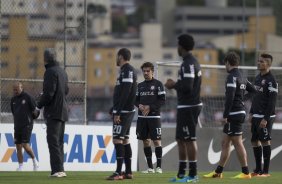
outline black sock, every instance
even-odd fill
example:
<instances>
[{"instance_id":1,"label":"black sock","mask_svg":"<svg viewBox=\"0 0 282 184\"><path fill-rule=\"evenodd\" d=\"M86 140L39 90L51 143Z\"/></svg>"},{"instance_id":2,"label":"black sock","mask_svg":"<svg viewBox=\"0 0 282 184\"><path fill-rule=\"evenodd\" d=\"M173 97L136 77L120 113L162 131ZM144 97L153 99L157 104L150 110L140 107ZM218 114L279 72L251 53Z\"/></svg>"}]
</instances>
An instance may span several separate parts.
<instances>
[{"instance_id":1,"label":"black sock","mask_svg":"<svg viewBox=\"0 0 282 184\"><path fill-rule=\"evenodd\" d=\"M256 164L256 168L254 172L259 173L261 172L262 168L261 169L262 159L262 147L260 146L256 146L258 147L253 147L253 150Z\"/></svg>"},{"instance_id":2,"label":"black sock","mask_svg":"<svg viewBox=\"0 0 282 184\"><path fill-rule=\"evenodd\" d=\"M144 147L144 152L147 162L147 164L149 168L153 169L152 158L152 151L151 147Z\"/></svg>"},{"instance_id":3,"label":"black sock","mask_svg":"<svg viewBox=\"0 0 282 184\"><path fill-rule=\"evenodd\" d=\"M263 172L264 173L268 174L269 170L270 161L271 153L271 145L266 145L268 146L263 146L263 157L264 161Z\"/></svg>"},{"instance_id":4,"label":"black sock","mask_svg":"<svg viewBox=\"0 0 282 184\"><path fill-rule=\"evenodd\" d=\"M179 178L183 178L185 175L186 170L187 166L187 161L179 161L179 168L177 176Z\"/></svg>"},{"instance_id":5,"label":"black sock","mask_svg":"<svg viewBox=\"0 0 282 184\"><path fill-rule=\"evenodd\" d=\"M248 176L249 172L248 166L244 166L246 167L242 167L242 173L247 174Z\"/></svg>"},{"instance_id":6,"label":"black sock","mask_svg":"<svg viewBox=\"0 0 282 184\"><path fill-rule=\"evenodd\" d=\"M197 161L189 161L189 176L193 177L197 175Z\"/></svg>"},{"instance_id":7,"label":"black sock","mask_svg":"<svg viewBox=\"0 0 282 184\"><path fill-rule=\"evenodd\" d=\"M130 144L126 144L125 146L124 144L125 156L124 154L125 168L125 173L128 174L132 174L131 166L132 152L131 146Z\"/></svg>"},{"instance_id":8,"label":"black sock","mask_svg":"<svg viewBox=\"0 0 282 184\"><path fill-rule=\"evenodd\" d=\"M155 153L157 160L157 166L155 166L161 168L162 158L162 147L160 146L155 148Z\"/></svg>"},{"instance_id":9,"label":"black sock","mask_svg":"<svg viewBox=\"0 0 282 184\"><path fill-rule=\"evenodd\" d=\"M117 165L116 172L119 174L121 174L122 166L124 159L124 146L121 144L115 144L116 153L116 157Z\"/></svg>"},{"instance_id":10,"label":"black sock","mask_svg":"<svg viewBox=\"0 0 282 184\"><path fill-rule=\"evenodd\" d=\"M219 165L218 165L215 171L217 173L222 173L224 168L225 167L223 167Z\"/></svg>"}]
</instances>

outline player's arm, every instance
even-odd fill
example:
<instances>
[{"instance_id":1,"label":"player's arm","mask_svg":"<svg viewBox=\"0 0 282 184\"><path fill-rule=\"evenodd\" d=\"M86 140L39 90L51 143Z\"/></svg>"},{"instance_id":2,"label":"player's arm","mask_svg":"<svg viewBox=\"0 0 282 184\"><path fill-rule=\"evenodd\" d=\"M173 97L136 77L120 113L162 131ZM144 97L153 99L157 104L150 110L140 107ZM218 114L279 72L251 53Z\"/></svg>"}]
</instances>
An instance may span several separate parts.
<instances>
[{"instance_id":1,"label":"player's arm","mask_svg":"<svg viewBox=\"0 0 282 184\"><path fill-rule=\"evenodd\" d=\"M165 104L166 96L166 92L165 92L163 84L160 82L157 87L157 101L151 104L150 105L150 111L152 111L160 109L161 106Z\"/></svg>"},{"instance_id":2,"label":"player's arm","mask_svg":"<svg viewBox=\"0 0 282 184\"><path fill-rule=\"evenodd\" d=\"M43 89L43 93L37 105L38 108L40 109L44 106L48 105L53 98L53 97L55 94L57 86L58 81L57 76L53 74L54 73L50 71L46 71L44 76Z\"/></svg>"},{"instance_id":3,"label":"player's arm","mask_svg":"<svg viewBox=\"0 0 282 184\"><path fill-rule=\"evenodd\" d=\"M10 102L10 106L12 114L14 115L13 103L14 99L13 97Z\"/></svg>"},{"instance_id":4,"label":"player's arm","mask_svg":"<svg viewBox=\"0 0 282 184\"><path fill-rule=\"evenodd\" d=\"M269 96L267 105L266 110L264 115L264 119L267 121L269 121L271 115L273 114L270 114L274 111L277 98L278 90L278 85L276 81L274 80L270 82L268 82L268 92Z\"/></svg>"},{"instance_id":5,"label":"player's arm","mask_svg":"<svg viewBox=\"0 0 282 184\"><path fill-rule=\"evenodd\" d=\"M246 92L247 92L244 96L244 101L246 101L253 98L253 97L257 92L257 90L254 85L247 80L246 81Z\"/></svg>"},{"instance_id":6,"label":"player's arm","mask_svg":"<svg viewBox=\"0 0 282 184\"><path fill-rule=\"evenodd\" d=\"M182 92L189 94L192 92L193 88L194 81L195 75L195 69L193 65L189 65L187 66L183 65L181 69L181 73L180 78L181 76L181 80L179 80L175 83L174 88L178 91L184 91Z\"/></svg>"},{"instance_id":7,"label":"player's arm","mask_svg":"<svg viewBox=\"0 0 282 184\"><path fill-rule=\"evenodd\" d=\"M229 75L227 78L226 86L225 99L225 107L223 115L223 117L225 120L228 116L230 111L233 104L233 102L236 90L237 84L236 80L233 80L233 76Z\"/></svg>"},{"instance_id":8,"label":"player's arm","mask_svg":"<svg viewBox=\"0 0 282 184\"><path fill-rule=\"evenodd\" d=\"M136 96L135 103L134 103L137 108L139 107L140 101L140 93L139 95L140 82L137 87Z\"/></svg>"},{"instance_id":9,"label":"player's arm","mask_svg":"<svg viewBox=\"0 0 282 184\"><path fill-rule=\"evenodd\" d=\"M68 81L68 77L69 76L65 75L66 79L65 86L65 95L68 95L69 91Z\"/></svg>"}]
</instances>

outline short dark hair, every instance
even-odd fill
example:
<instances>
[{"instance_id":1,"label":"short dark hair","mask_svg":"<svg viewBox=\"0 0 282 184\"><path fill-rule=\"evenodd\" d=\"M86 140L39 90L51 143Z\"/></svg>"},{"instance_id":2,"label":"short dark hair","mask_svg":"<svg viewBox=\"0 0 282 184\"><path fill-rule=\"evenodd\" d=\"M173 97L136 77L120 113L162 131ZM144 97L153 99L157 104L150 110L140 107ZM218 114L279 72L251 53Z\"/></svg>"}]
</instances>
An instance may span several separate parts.
<instances>
[{"instance_id":1,"label":"short dark hair","mask_svg":"<svg viewBox=\"0 0 282 184\"><path fill-rule=\"evenodd\" d=\"M120 55L125 59L123 60L130 61L131 57L131 53L129 49L125 48L121 48L118 52L117 54L118 56Z\"/></svg>"},{"instance_id":2,"label":"short dark hair","mask_svg":"<svg viewBox=\"0 0 282 184\"><path fill-rule=\"evenodd\" d=\"M44 51L44 60L48 63L50 63L55 62L56 58L56 50L53 48L46 48Z\"/></svg>"},{"instance_id":3,"label":"short dark hair","mask_svg":"<svg viewBox=\"0 0 282 184\"><path fill-rule=\"evenodd\" d=\"M189 51L193 50L195 44L194 40L192 36L188 34L183 34L179 36L178 39L178 44L184 48L185 50Z\"/></svg>"},{"instance_id":4,"label":"short dark hair","mask_svg":"<svg viewBox=\"0 0 282 184\"><path fill-rule=\"evenodd\" d=\"M238 66L240 62L240 56L235 52L232 51L228 53L227 54L224 59L224 63L226 64L227 62L232 66Z\"/></svg>"},{"instance_id":5,"label":"short dark hair","mask_svg":"<svg viewBox=\"0 0 282 184\"><path fill-rule=\"evenodd\" d=\"M150 68L153 72L154 70L154 65L150 62L145 62L145 64L144 62L140 68L143 70L143 68Z\"/></svg>"},{"instance_id":6,"label":"short dark hair","mask_svg":"<svg viewBox=\"0 0 282 184\"><path fill-rule=\"evenodd\" d=\"M267 58L271 60L272 63L273 59L272 55L271 55L267 53L262 53L260 56L263 58Z\"/></svg>"}]
</instances>

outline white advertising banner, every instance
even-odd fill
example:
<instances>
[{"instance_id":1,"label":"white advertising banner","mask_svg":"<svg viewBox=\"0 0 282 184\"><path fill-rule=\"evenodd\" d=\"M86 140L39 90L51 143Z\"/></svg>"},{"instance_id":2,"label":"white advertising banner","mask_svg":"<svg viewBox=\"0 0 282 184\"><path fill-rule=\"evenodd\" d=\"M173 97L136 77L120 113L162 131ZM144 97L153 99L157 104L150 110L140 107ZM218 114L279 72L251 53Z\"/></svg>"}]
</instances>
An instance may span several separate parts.
<instances>
[{"instance_id":1,"label":"white advertising banner","mask_svg":"<svg viewBox=\"0 0 282 184\"><path fill-rule=\"evenodd\" d=\"M65 161L64 166L66 171L114 171L116 168L116 162L115 160L116 156L114 146L112 142L112 126L72 125L66 125L64 139L64 150L65 154L64 157ZM14 131L13 124L0 124L0 171L15 171L18 166L18 162L16 154L16 149L13 138L13 133ZM45 124L35 124L33 130L31 137L30 144L39 162L39 171L50 171L49 152L46 137L46 128ZM137 162L138 144L135 133L135 127L132 127L130 138L132 150L132 170L137 171ZM32 171L33 167L32 160L24 150L24 171Z\"/></svg>"}]
</instances>

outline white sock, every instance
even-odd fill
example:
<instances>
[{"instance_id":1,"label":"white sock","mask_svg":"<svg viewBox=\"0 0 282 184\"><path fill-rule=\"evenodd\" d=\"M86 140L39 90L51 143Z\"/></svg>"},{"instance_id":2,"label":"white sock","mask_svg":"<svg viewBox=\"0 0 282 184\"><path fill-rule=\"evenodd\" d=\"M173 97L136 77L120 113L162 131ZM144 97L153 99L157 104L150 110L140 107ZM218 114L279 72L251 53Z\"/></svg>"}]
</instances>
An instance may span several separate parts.
<instances>
[{"instance_id":1,"label":"white sock","mask_svg":"<svg viewBox=\"0 0 282 184\"><path fill-rule=\"evenodd\" d=\"M33 161L33 165L37 165L37 161L36 158L33 158L32 161Z\"/></svg>"},{"instance_id":2,"label":"white sock","mask_svg":"<svg viewBox=\"0 0 282 184\"><path fill-rule=\"evenodd\" d=\"M19 163L19 168L22 168L23 167L23 163Z\"/></svg>"}]
</instances>

